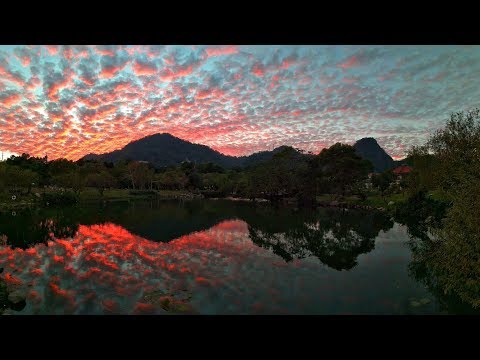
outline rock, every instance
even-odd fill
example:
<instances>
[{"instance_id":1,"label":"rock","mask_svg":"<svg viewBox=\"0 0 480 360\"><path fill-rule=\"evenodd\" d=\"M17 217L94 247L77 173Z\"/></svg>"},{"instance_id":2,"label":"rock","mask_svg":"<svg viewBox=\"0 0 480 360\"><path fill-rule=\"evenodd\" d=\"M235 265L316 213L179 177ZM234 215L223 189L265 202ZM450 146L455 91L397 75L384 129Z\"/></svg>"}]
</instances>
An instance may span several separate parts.
<instances>
[{"instance_id":1,"label":"rock","mask_svg":"<svg viewBox=\"0 0 480 360\"><path fill-rule=\"evenodd\" d=\"M38 198L41 198L41 195L38 193L33 194Z\"/></svg>"},{"instance_id":2,"label":"rock","mask_svg":"<svg viewBox=\"0 0 480 360\"><path fill-rule=\"evenodd\" d=\"M338 206L339 204L339 202L335 200L330 202L330 206Z\"/></svg>"},{"instance_id":3,"label":"rock","mask_svg":"<svg viewBox=\"0 0 480 360\"><path fill-rule=\"evenodd\" d=\"M4 312L0 314L2 315L14 315L16 314L12 311L14 310L8 309L7 309L3 311Z\"/></svg>"},{"instance_id":4,"label":"rock","mask_svg":"<svg viewBox=\"0 0 480 360\"><path fill-rule=\"evenodd\" d=\"M388 204L388 206L391 206L395 204L393 201L390 201Z\"/></svg>"},{"instance_id":5,"label":"rock","mask_svg":"<svg viewBox=\"0 0 480 360\"><path fill-rule=\"evenodd\" d=\"M27 301L23 300L19 302L14 304L10 304L10 309L16 311L22 311L26 306L26 302Z\"/></svg>"},{"instance_id":6,"label":"rock","mask_svg":"<svg viewBox=\"0 0 480 360\"><path fill-rule=\"evenodd\" d=\"M11 292L8 296L8 300L14 304L21 303L19 302L25 301L26 297L26 295L23 291L19 290L18 290Z\"/></svg>"},{"instance_id":7,"label":"rock","mask_svg":"<svg viewBox=\"0 0 480 360\"><path fill-rule=\"evenodd\" d=\"M423 305L425 305L431 302L431 300L427 298L424 298L418 301Z\"/></svg>"},{"instance_id":8,"label":"rock","mask_svg":"<svg viewBox=\"0 0 480 360\"><path fill-rule=\"evenodd\" d=\"M415 300L413 301L411 301L410 304L412 307L418 307L422 304L421 303Z\"/></svg>"},{"instance_id":9,"label":"rock","mask_svg":"<svg viewBox=\"0 0 480 360\"><path fill-rule=\"evenodd\" d=\"M193 313L195 312L193 308L189 303L192 297L192 295L186 290L182 288L181 292L177 291L176 292L168 291L156 291L148 293L144 295L144 300L148 303L158 306L164 310L171 313Z\"/></svg>"}]
</instances>

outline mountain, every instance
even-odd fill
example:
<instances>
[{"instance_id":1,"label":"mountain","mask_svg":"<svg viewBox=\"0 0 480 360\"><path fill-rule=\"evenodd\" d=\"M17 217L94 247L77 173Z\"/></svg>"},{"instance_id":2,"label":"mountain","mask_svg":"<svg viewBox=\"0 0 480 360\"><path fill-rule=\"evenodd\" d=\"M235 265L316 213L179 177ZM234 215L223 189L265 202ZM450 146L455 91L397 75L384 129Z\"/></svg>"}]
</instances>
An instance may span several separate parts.
<instances>
[{"instance_id":1,"label":"mountain","mask_svg":"<svg viewBox=\"0 0 480 360\"><path fill-rule=\"evenodd\" d=\"M161 133L148 136L138 140L131 142L121 149L105 154L89 154L83 157L82 160L97 160L109 162L116 162L122 160L132 160L147 161L157 168L172 165L177 165L186 160L192 161L198 163L205 163L210 162L228 168L249 166L264 161L268 160L276 153L282 150L285 147L280 147L270 151L263 151L247 156L237 157L225 155L204 145L196 144L183 140L167 133Z\"/></svg>"},{"instance_id":2,"label":"mountain","mask_svg":"<svg viewBox=\"0 0 480 360\"><path fill-rule=\"evenodd\" d=\"M354 144L354 148L356 149L356 153L364 159L369 160L373 164L375 172L382 172L389 169L393 168L396 164L392 157L386 153L384 149L380 147L380 146L374 138L368 137L370 138L363 138L359 140Z\"/></svg>"},{"instance_id":3,"label":"mountain","mask_svg":"<svg viewBox=\"0 0 480 360\"><path fill-rule=\"evenodd\" d=\"M130 160L147 161L157 168L173 165L177 165L186 160L192 161L198 163L205 163L210 162L228 168L251 166L270 159L275 154L288 147L286 146L281 146L271 151L262 151L246 156L237 157L225 155L206 146L189 142L176 137L167 133L161 133L148 136L138 140L131 142L121 149L103 154L89 154L84 156L81 160L97 160L109 162L116 162L122 160ZM378 144L374 138L364 138L357 141L354 146L357 153L363 158L371 161L376 172L380 172L395 167L396 163Z\"/></svg>"}]
</instances>

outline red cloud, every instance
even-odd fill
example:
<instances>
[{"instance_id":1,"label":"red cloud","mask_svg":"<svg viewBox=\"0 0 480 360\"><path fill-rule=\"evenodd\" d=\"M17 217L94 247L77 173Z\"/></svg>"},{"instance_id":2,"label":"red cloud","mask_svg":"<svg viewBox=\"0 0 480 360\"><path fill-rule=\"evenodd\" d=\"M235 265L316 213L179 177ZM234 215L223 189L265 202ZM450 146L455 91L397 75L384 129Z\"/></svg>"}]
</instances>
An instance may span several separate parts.
<instances>
[{"instance_id":1,"label":"red cloud","mask_svg":"<svg viewBox=\"0 0 480 360\"><path fill-rule=\"evenodd\" d=\"M221 97L225 94L224 91L218 89L215 89L211 90L202 90L198 91L195 97L197 99L203 99L211 97L217 99Z\"/></svg>"},{"instance_id":2,"label":"red cloud","mask_svg":"<svg viewBox=\"0 0 480 360\"><path fill-rule=\"evenodd\" d=\"M18 94L12 94L1 101L2 104L7 107L10 107L21 101L22 97Z\"/></svg>"},{"instance_id":3,"label":"red cloud","mask_svg":"<svg viewBox=\"0 0 480 360\"><path fill-rule=\"evenodd\" d=\"M260 64L258 64L258 63L254 65L252 69L252 73L259 77L263 77L265 73L265 71L264 67Z\"/></svg>"},{"instance_id":4,"label":"red cloud","mask_svg":"<svg viewBox=\"0 0 480 360\"><path fill-rule=\"evenodd\" d=\"M356 67L360 65L360 63L357 57L355 56L351 56L343 62L339 64L337 64L337 67L339 67L343 69L346 69Z\"/></svg>"},{"instance_id":5,"label":"red cloud","mask_svg":"<svg viewBox=\"0 0 480 360\"><path fill-rule=\"evenodd\" d=\"M207 48L206 51L207 56L210 57L217 56L234 54L238 53L238 48L235 46L225 46L227 47L215 48Z\"/></svg>"},{"instance_id":6,"label":"red cloud","mask_svg":"<svg viewBox=\"0 0 480 360\"><path fill-rule=\"evenodd\" d=\"M125 66L126 65L121 65L123 66L118 66L104 67L100 73L99 76L101 78L110 78L114 77L117 73L118 72L122 70Z\"/></svg>"},{"instance_id":7,"label":"red cloud","mask_svg":"<svg viewBox=\"0 0 480 360\"><path fill-rule=\"evenodd\" d=\"M93 86L95 83L94 79L90 79L83 77L79 77L79 79L83 81L86 84L90 86Z\"/></svg>"},{"instance_id":8,"label":"red cloud","mask_svg":"<svg viewBox=\"0 0 480 360\"><path fill-rule=\"evenodd\" d=\"M23 87L25 84L23 80L20 77L13 74L9 71L8 71L4 68L0 66L0 78L2 78L17 85L18 86Z\"/></svg>"},{"instance_id":9,"label":"red cloud","mask_svg":"<svg viewBox=\"0 0 480 360\"><path fill-rule=\"evenodd\" d=\"M288 69L290 67L297 64L297 61L291 58L287 58L285 59L284 59L278 68L280 70Z\"/></svg>"},{"instance_id":10,"label":"red cloud","mask_svg":"<svg viewBox=\"0 0 480 360\"><path fill-rule=\"evenodd\" d=\"M71 86L73 82L72 75L71 73L65 73L64 78L61 80L55 83L51 84L49 89L48 90L47 95L51 101L57 101L58 99L58 94L57 96L58 91L64 88Z\"/></svg>"},{"instance_id":11,"label":"red cloud","mask_svg":"<svg viewBox=\"0 0 480 360\"><path fill-rule=\"evenodd\" d=\"M161 80L166 81L170 81L176 78L181 77L187 76L193 72L193 65L191 65L185 68L178 68L174 71L170 69L165 69L160 75Z\"/></svg>"},{"instance_id":12,"label":"red cloud","mask_svg":"<svg viewBox=\"0 0 480 360\"><path fill-rule=\"evenodd\" d=\"M100 49L96 47L94 49L96 53L98 53L100 55L107 56L111 56L111 57L115 56L115 54L112 50L106 49Z\"/></svg>"},{"instance_id":13,"label":"red cloud","mask_svg":"<svg viewBox=\"0 0 480 360\"><path fill-rule=\"evenodd\" d=\"M25 67L29 66L31 61L30 57L26 56L24 56L20 58L20 62L21 61L23 67Z\"/></svg>"},{"instance_id":14,"label":"red cloud","mask_svg":"<svg viewBox=\"0 0 480 360\"><path fill-rule=\"evenodd\" d=\"M124 82L117 84L114 89L116 93L117 92L121 92L129 89L130 85L131 84L127 82Z\"/></svg>"},{"instance_id":15,"label":"red cloud","mask_svg":"<svg viewBox=\"0 0 480 360\"><path fill-rule=\"evenodd\" d=\"M72 48L68 47L63 50L63 55L65 59L70 60L72 58L73 54Z\"/></svg>"},{"instance_id":16,"label":"red cloud","mask_svg":"<svg viewBox=\"0 0 480 360\"><path fill-rule=\"evenodd\" d=\"M157 73L157 67L153 64L146 64L140 63L137 61L135 61L133 66L133 70L136 75L139 76L148 76L153 75Z\"/></svg>"},{"instance_id":17,"label":"red cloud","mask_svg":"<svg viewBox=\"0 0 480 360\"><path fill-rule=\"evenodd\" d=\"M58 53L58 49L57 45L47 45L46 48L49 54L52 56L56 55Z\"/></svg>"}]
</instances>

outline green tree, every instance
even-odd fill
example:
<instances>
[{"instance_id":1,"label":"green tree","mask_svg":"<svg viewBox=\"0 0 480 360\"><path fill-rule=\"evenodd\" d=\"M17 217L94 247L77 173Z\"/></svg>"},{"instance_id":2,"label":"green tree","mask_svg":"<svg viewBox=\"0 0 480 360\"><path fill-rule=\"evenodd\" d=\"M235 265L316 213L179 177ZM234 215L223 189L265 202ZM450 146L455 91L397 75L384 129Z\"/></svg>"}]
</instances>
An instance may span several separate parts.
<instances>
[{"instance_id":1,"label":"green tree","mask_svg":"<svg viewBox=\"0 0 480 360\"><path fill-rule=\"evenodd\" d=\"M366 180L368 173L373 172L373 166L369 161L364 160L355 153L353 146L337 143L327 149L323 149L318 156L319 166L322 178L322 184L327 187L331 192L345 196L348 190L352 190L357 182Z\"/></svg>"},{"instance_id":2,"label":"green tree","mask_svg":"<svg viewBox=\"0 0 480 360\"><path fill-rule=\"evenodd\" d=\"M436 189L441 190L442 195L450 201L452 205L447 211L446 216L441 227L430 229L433 234L433 240L425 242L425 249L422 253L423 257L423 262L429 273L435 278L434 282L447 294L452 293L457 294L463 300L476 307L480 307L480 234L478 230L480 226L480 178L480 110L469 111L452 114L445 127L435 132L422 148L413 149L415 174L412 178L412 191L423 188Z\"/></svg>"},{"instance_id":3,"label":"green tree","mask_svg":"<svg viewBox=\"0 0 480 360\"><path fill-rule=\"evenodd\" d=\"M102 197L105 189L111 187L115 186L115 179L107 170L103 170L97 173L91 173L86 176L85 182L87 186L96 188L99 192Z\"/></svg>"},{"instance_id":4,"label":"green tree","mask_svg":"<svg viewBox=\"0 0 480 360\"><path fill-rule=\"evenodd\" d=\"M396 177L391 170L389 170L380 174L376 174L372 176L371 181L372 181L372 185L377 188L380 192L383 200L386 204L387 202L385 198L385 197L390 189L391 189L392 183L395 181Z\"/></svg>"},{"instance_id":5,"label":"green tree","mask_svg":"<svg viewBox=\"0 0 480 360\"><path fill-rule=\"evenodd\" d=\"M29 169L22 168L16 165L9 165L7 164L4 169L4 186L14 189L12 190L17 192L19 188L27 189L26 193L30 194L32 186L39 181L39 175L35 172Z\"/></svg>"},{"instance_id":6,"label":"green tree","mask_svg":"<svg viewBox=\"0 0 480 360\"><path fill-rule=\"evenodd\" d=\"M126 169L127 175L131 182L133 189L145 189L148 185L151 189L153 185L154 173L154 169L149 166L148 164L143 162L134 161L127 164Z\"/></svg>"},{"instance_id":7,"label":"green tree","mask_svg":"<svg viewBox=\"0 0 480 360\"><path fill-rule=\"evenodd\" d=\"M81 174L77 171L71 171L66 173L61 173L57 175L52 178L52 183L58 186L66 188L71 188L76 194L80 193L83 189L85 185L85 180Z\"/></svg>"}]
</instances>

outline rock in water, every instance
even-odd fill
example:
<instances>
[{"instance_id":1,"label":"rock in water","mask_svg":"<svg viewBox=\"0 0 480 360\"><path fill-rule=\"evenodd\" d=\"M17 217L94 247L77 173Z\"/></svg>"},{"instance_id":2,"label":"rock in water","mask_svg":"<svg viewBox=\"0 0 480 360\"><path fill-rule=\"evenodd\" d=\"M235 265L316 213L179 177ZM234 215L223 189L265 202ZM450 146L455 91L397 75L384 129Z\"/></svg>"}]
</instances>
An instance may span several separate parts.
<instances>
[{"instance_id":1,"label":"rock in water","mask_svg":"<svg viewBox=\"0 0 480 360\"><path fill-rule=\"evenodd\" d=\"M20 290L18 290L11 292L8 296L8 300L14 304L21 303L19 302L25 301L26 297L25 293Z\"/></svg>"}]
</instances>

